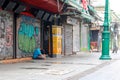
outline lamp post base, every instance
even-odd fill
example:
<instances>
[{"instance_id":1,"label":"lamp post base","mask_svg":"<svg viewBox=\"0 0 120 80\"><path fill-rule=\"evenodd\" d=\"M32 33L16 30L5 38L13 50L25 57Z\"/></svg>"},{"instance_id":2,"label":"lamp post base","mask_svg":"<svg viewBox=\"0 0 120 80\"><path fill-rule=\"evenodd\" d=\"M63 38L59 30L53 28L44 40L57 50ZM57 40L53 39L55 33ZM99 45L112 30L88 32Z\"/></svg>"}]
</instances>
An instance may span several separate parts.
<instances>
[{"instance_id":1,"label":"lamp post base","mask_svg":"<svg viewBox=\"0 0 120 80\"><path fill-rule=\"evenodd\" d=\"M100 60L111 60L110 56L108 55L102 55L100 58Z\"/></svg>"}]
</instances>

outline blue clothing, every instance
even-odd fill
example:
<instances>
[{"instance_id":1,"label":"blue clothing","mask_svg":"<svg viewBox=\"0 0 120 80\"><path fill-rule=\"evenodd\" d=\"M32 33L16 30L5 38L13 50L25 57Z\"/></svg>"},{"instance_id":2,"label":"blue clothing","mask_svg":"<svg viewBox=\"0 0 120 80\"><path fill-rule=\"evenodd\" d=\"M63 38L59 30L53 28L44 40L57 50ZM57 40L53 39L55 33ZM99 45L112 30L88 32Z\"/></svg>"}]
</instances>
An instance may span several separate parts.
<instances>
[{"instance_id":1,"label":"blue clothing","mask_svg":"<svg viewBox=\"0 0 120 80\"><path fill-rule=\"evenodd\" d=\"M37 59L39 55L40 56L42 54L40 49L38 48L34 51L33 55L33 59Z\"/></svg>"}]
</instances>

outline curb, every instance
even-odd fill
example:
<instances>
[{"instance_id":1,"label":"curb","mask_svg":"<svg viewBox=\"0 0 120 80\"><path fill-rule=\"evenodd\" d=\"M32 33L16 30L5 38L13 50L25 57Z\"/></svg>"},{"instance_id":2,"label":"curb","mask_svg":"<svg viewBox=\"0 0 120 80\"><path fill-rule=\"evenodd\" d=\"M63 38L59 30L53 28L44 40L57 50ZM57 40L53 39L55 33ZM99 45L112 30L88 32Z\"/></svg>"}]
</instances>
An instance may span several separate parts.
<instances>
[{"instance_id":1,"label":"curb","mask_svg":"<svg viewBox=\"0 0 120 80\"><path fill-rule=\"evenodd\" d=\"M0 64L6 64L15 63L27 61L32 60L32 58L30 57L26 57L28 58L21 58L15 59L3 60L0 61Z\"/></svg>"}]
</instances>

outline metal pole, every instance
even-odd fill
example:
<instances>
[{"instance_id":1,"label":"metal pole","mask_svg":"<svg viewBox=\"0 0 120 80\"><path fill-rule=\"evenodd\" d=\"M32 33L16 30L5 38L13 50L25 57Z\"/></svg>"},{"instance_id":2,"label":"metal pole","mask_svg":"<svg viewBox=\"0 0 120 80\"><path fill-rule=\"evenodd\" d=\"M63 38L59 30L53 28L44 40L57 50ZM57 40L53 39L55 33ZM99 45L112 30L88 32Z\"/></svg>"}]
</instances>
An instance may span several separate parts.
<instances>
[{"instance_id":1,"label":"metal pole","mask_svg":"<svg viewBox=\"0 0 120 80\"><path fill-rule=\"evenodd\" d=\"M103 23L104 29L102 35L102 54L100 58L102 60L110 60L111 59L109 55L109 42L110 38L109 25L109 0L106 0L105 9L105 13L104 17L105 15L104 20L104 25Z\"/></svg>"},{"instance_id":2,"label":"metal pole","mask_svg":"<svg viewBox=\"0 0 120 80\"><path fill-rule=\"evenodd\" d=\"M16 25L16 19L17 15L18 14L14 13L13 18L13 59L16 59L17 55L16 40L16 30L17 32Z\"/></svg>"}]
</instances>

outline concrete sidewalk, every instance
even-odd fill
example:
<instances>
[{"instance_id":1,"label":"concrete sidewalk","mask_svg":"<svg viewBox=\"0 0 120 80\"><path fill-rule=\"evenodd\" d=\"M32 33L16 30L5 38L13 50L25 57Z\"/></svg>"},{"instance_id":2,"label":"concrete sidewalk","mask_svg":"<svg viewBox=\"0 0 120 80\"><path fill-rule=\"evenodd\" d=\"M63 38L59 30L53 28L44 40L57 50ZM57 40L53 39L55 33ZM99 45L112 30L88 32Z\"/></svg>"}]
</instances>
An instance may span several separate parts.
<instances>
[{"instance_id":1,"label":"concrete sidewalk","mask_svg":"<svg viewBox=\"0 0 120 80\"><path fill-rule=\"evenodd\" d=\"M118 54L110 54L112 59L113 60L99 60L99 58L101 55L101 53L99 52L95 52L91 53L87 52L80 52L75 55L68 56L60 58L47 58L47 60L32 60L25 62L18 63L12 64L0 64L0 80L79 80L79 78L83 77L103 67L106 65L108 65L116 60L120 59L120 55L118 51Z\"/></svg>"}]
</instances>

